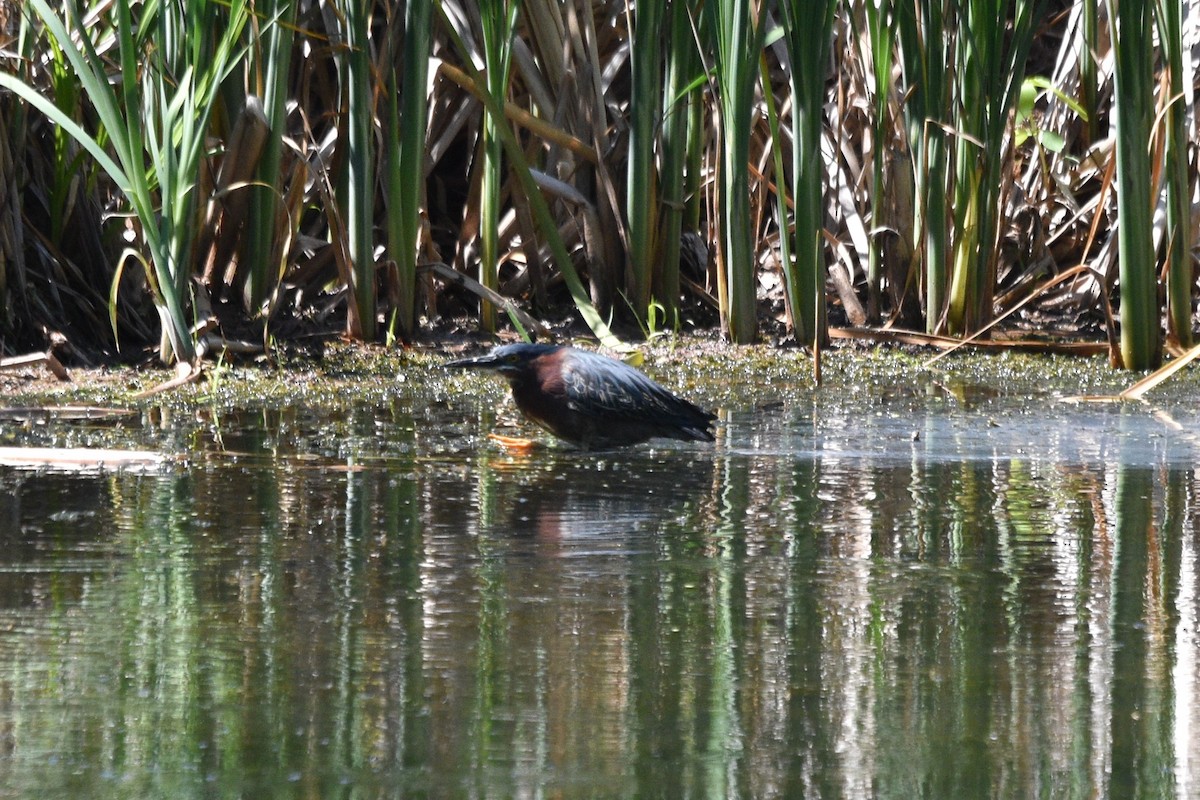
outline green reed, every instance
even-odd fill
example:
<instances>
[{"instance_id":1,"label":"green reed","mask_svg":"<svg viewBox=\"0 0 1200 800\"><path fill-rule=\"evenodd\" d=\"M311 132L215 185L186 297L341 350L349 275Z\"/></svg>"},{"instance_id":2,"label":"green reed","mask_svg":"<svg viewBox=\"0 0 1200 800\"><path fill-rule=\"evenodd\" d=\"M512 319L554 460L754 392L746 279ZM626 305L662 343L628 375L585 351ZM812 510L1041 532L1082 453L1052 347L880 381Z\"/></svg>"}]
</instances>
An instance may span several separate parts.
<instances>
[{"instance_id":1,"label":"green reed","mask_svg":"<svg viewBox=\"0 0 1200 800\"><path fill-rule=\"evenodd\" d=\"M1110 10L1110 32L1114 51L1117 136L1116 146L1119 275L1121 292L1120 313L1121 329L1120 352L1125 369L1138 370L1156 367L1161 357L1155 250L1152 239L1152 211L1151 160L1148 148L1153 118L1153 6L1145 0L1123 0L1114 11Z\"/></svg>"},{"instance_id":2,"label":"green reed","mask_svg":"<svg viewBox=\"0 0 1200 800\"><path fill-rule=\"evenodd\" d=\"M991 321L999 237L1000 209L1007 130L1024 76L1026 58L1041 14L1039 0L965 0L957 4L959 28L955 42L954 81L955 158L953 180L953 262L947 312L947 330L954 335L969 335Z\"/></svg>"},{"instance_id":3,"label":"green reed","mask_svg":"<svg viewBox=\"0 0 1200 800\"><path fill-rule=\"evenodd\" d=\"M498 290L500 253L499 224L506 173L503 162L503 145L491 116L485 114L482 126L482 150L483 158L480 190L479 227L480 249L480 283L489 289ZM497 98L507 98L510 75L512 44L519 4L513 0L481 0L480 7L482 34L482 47L488 93ZM496 309L492 303L481 299L480 324L484 330L491 332L496 330Z\"/></svg>"},{"instance_id":4,"label":"green reed","mask_svg":"<svg viewBox=\"0 0 1200 800\"><path fill-rule=\"evenodd\" d=\"M759 60L767 28L761 7L752 7L748 0L719 0L705 8L711 13L712 33L715 39L714 71L719 119L717 125L719 156L717 172L717 206L718 290L723 326L733 343L751 343L757 336L756 262L749 199L749 181L747 167L756 88L758 84Z\"/></svg>"},{"instance_id":5,"label":"green reed","mask_svg":"<svg viewBox=\"0 0 1200 800\"><path fill-rule=\"evenodd\" d=\"M1178 347L1189 348L1192 342L1192 269L1191 246L1195 238L1191 223L1191 184L1188 172L1188 138L1186 125L1187 111L1184 92L1182 10L1180 0L1158 0L1156 5L1159 40L1167 70L1165 109L1162 119L1164 134L1164 165L1167 217L1166 239L1167 277L1167 315L1169 336Z\"/></svg>"},{"instance_id":6,"label":"green reed","mask_svg":"<svg viewBox=\"0 0 1200 800\"><path fill-rule=\"evenodd\" d=\"M823 198L826 181L821 145L824 128L825 81L836 2L817 3L790 0L782 4L785 38L791 65L789 73L793 107L792 172L795 215L794 263L784 262L794 331L798 340L819 348L826 337L824 209Z\"/></svg>"},{"instance_id":7,"label":"green reed","mask_svg":"<svg viewBox=\"0 0 1200 800\"><path fill-rule=\"evenodd\" d=\"M389 168L387 173L388 201L387 230L390 255L397 265L397 291L399 307L395 311L395 319L403 336L410 337L416 329L417 267L419 256L422 210L424 205L426 134L429 111L427 92L429 56L432 46L432 0L410 0L405 6L404 29L404 50L399 77L391 64L381 65L388 77L389 135L385 137Z\"/></svg>"},{"instance_id":8,"label":"green reed","mask_svg":"<svg viewBox=\"0 0 1200 800\"><path fill-rule=\"evenodd\" d=\"M668 325L675 331L680 327L679 304L681 287L679 267L681 238L685 225L694 231L696 223L687 219L689 203L698 192L695 186L700 170L699 151L689 146L692 124L691 109L701 105L698 90L703 81L699 54L696 48L691 8L686 2L675 2L671 4L669 38L665 51L666 64L660 161L660 210L658 228L661 237L660 258L654 296L662 305Z\"/></svg>"},{"instance_id":9,"label":"green reed","mask_svg":"<svg viewBox=\"0 0 1200 800\"><path fill-rule=\"evenodd\" d=\"M344 48L339 57L345 150L344 161L345 169L340 178L339 199L346 228L347 252L350 261L351 299L348 322L350 335L371 341L375 337L376 303L374 248L374 213L376 190L373 96L374 83L370 53L371 5L359 0L344 0L340 10L345 29L340 31Z\"/></svg>"},{"instance_id":10,"label":"green reed","mask_svg":"<svg viewBox=\"0 0 1200 800\"><path fill-rule=\"evenodd\" d=\"M280 199L287 190L281 171L284 133L288 114L287 103L293 92L291 57L295 41L296 0L267 0L256 8L264 17L254 19L252 45L247 62L250 83L261 97L268 130L265 145L255 172L255 186L247 190L253 192L242 240L242 255L244 280L243 297L247 310L254 313L259 311L275 290L282 272L281 263L286 254L282 252L285 237L280 236Z\"/></svg>"},{"instance_id":11,"label":"green reed","mask_svg":"<svg viewBox=\"0 0 1200 800\"><path fill-rule=\"evenodd\" d=\"M463 60L463 67L475 88L476 94L495 125L496 134L501 142L512 173L518 181L540 234L548 246L565 284L580 315L592 331L606 347L621 348L621 342L598 312L574 267L555 220L533 174L523 149L505 115L503 97L498 97L490 92L485 78L473 64L470 51L447 14L444 3L439 1L437 7L443 26Z\"/></svg>"},{"instance_id":12,"label":"green reed","mask_svg":"<svg viewBox=\"0 0 1200 800\"><path fill-rule=\"evenodd\" d=\"M951 106L949 91L950 40L946 32L945 0L920 0L914 3L897 2L894 6L897 19L897 37L901 65L908 96L905 111L912 159L917 210L914 220L913 241L923 256L923 302L927 333L936 333L944 314L949 276L949 253L950 219L947 195L950 151L947 140Z\"/></svg>"},{"instance_id":13,"label":"green reed","mask_svg":"<svg viewBox=\"0 0 1200 800\"><path fill-rule=\"evenodd\" d=\"M129 0L116 0L112 33L117 39L120 69L115 87L108 77L109 61L96 50L104 32L86 28L76 7L68 3L68 17L62 18L43 0L30 0L30 5L69 62L100 122L102 131L94 135L27 84L8 74L0 74L0 84L20 95L62 128L92 154L126 199L138 221L148 260L137 249L126 252L145 266L164 335L158 351L162 360L192 361L196 352L187 310L191 297L192 251L199 198L196 191L210 118L221 82L241 58L236 45L248 15L242 0L220 5L202 0L193 3L141 6L142 16L134 20ZM115 332L116 300L109 305Z\"/></svg>"},{"instance_id":14,"label":"green reed","mask_svg":"<svg viewBox=\"0 0 1200 800\"><path fill-rule=\"evenodd\" d=\"M1080 86L1079 99L1087 113L1086 126L1086 143L1090 145L1096 142L1101 136L1098 96L1099 86L1097 55L1100 46L1098 0L1082 0L1083 49L1079 56L1079 78Z\"/></svg>"},{"instance_id":15,"label":"green reed","mask_svg":"<svg viewBox=\"0 0 1200 800\"><path fill-rule=\"evenodd\" d=\"M885 171L888 148L886 144L890 137L889 102L894 41L896 36L895 15L891 3L865 2L867 36L870 43L871 64L874 87L873 108L873 133L871 215L872 226L878 231L884 216L884 210L887 197L885 186ZM879 233L871 237L867 268L868 318L872 325L879 322L880 295L882 276Z\"/></svg>"},{"instance_id":16,"label":"green reed","mask_svg":"<svg viewBox=\"0 0 1200 800\"><path fill-rule=\"evenodd\" d=\"M658 221L660 207L659 178L655 163L663 105L663 69L661 49L666 3L638 3L632 22L630 46L631 93L629 107L629 151L626 186L626 216L628 225L630 278L627 294L635 312L643 321L650 307L652 295L652 279L659 256Z\"/></svg>"}]
</instances>

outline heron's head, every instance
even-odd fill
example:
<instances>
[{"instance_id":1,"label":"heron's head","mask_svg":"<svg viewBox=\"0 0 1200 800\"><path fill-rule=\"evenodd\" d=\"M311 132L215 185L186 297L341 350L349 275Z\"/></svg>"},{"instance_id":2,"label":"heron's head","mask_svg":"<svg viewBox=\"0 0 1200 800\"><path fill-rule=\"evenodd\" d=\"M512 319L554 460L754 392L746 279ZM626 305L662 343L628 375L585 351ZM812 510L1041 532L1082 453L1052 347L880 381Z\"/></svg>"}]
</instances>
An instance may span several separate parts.
<instances>
[{"instance_id":1,"label":"heron's head","mask_svg":"<svg viewBox=\"0 0 1200 800\"><path fill-rule=\"evenodd\" d=\"M535 367L534 362L539 358L555 351L559 348L555 345L518 343L500 346L481 356L447 362L444 367L451 368L477 369L495 372L506 377L516 377L526 374Z\"/></svg>"}]
</instances>

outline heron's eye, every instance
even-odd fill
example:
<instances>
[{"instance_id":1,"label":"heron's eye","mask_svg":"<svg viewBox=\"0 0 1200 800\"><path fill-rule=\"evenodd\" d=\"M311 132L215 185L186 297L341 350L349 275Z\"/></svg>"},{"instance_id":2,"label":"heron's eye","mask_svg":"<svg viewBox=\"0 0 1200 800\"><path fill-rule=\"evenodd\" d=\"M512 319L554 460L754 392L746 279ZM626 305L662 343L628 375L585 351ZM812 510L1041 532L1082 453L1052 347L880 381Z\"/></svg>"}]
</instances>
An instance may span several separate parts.
<instances>
[{"instance_id":1,"label":"heron's eye","mask_svg":"<svg viewBox=\"0 0 1200 800\"><path fill-rule=\"evenodd\" d=\"M516 364L519 360L519 356L515 354L511 354L505 357L506 362L512 364Z\"/></svg>"}]
</instances>

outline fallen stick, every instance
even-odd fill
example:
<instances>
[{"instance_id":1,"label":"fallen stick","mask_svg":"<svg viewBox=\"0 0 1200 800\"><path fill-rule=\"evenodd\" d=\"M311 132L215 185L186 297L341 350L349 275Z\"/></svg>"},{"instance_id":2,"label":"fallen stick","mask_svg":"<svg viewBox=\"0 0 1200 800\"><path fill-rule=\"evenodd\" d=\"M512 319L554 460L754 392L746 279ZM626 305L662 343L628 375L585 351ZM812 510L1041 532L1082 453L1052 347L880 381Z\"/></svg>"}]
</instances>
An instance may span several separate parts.
<instances>
[{"instance_id":1,"label":"fallen stick","mask_svg":"<svg viewBox=\"0 0 1200 800\"><path fill-rule=\"evenodd\" d=\"M70 405L62 406L14 407L0 408L0 420L18 421L41 420L98 420L131 415L138 413L133 409Z\"/></svg>"},{"instance_id":2,"label":"fallen stick","mask_svg":"<svg viewBox=\"0 0 1200 800\"><path fill-rule=\"evenodd\" d=\"M43 353L36 353L0 359L0 369L17 369L38 364L43 364L61 381L67 382L71 381L69 373L52 353L48 351Z\"/></svg>"},{"instance_id":3,"label":"fallen stick","mask_svg":"<svg viewBox=\"0 0 1200 800\"><path fill-rule=\"evenodd\" d=\"M1102 342L1080 341L1054 341L1030 339L997 340L991 339L982 339L967 342L956 338L898 329L873 329L848 327L844 328L829 328L830 338L866 340L881 342L900 343L933 347L944 351L948 351L965 346L983 350L1007 350L1087 356L1108 352L1108 345Z\"/></svg>"},{"instance_id":4,"label":"fallen stick","mask_svg":"<svg viewBox=\"0 0 1200 800\"><path fill-rule=\"evenodd\" d=\"M94 469L151 466L160 464L173 459L163 454L149 451L77 448L0 447L0 465L32 467L49 466L72 469Z\"/></svg>"},{"instance_id":5,"label":"fallen stick","mask_svg":"<svg viewBox=\"0 0 1200 800\"><path fill-rule=\"evenodd\" d=\"M134 399L141 399L182 386L198 379L203 374L200 365L194 365L184 362L178 362L175 368L175 377L155 386L132 395Z\"/></svg>"}]
</instances>

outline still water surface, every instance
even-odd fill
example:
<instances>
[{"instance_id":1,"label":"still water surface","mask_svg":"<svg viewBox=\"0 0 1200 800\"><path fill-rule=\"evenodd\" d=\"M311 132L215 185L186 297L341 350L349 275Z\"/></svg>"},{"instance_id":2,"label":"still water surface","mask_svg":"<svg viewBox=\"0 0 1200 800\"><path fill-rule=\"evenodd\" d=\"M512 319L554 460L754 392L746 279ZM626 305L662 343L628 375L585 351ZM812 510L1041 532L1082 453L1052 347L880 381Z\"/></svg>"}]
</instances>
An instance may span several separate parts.
<instances>
[{"instance_id":1,"label":"still water surface","mask_svg":"<svg viewBox=\"0 0 1200 800\"><path fill-rule=\"evenodd\" d=\"M331 415L299 409L226 411L165 423L152 414L133 424L145 441L189 459L174 469L96 474L0 469L0 797L750 797L1195 797L1200 795L1200 715L1197 415L1187 408L1039 405L1000 397L973 404L909 396L843 400L818 392L805 404L724 411L716 445L669 444L595 455L551 448L531 458L507 457L481 438L496 423L491 406L465 397L419 412L403 401Z\"/></svg>"}]
</instances>

